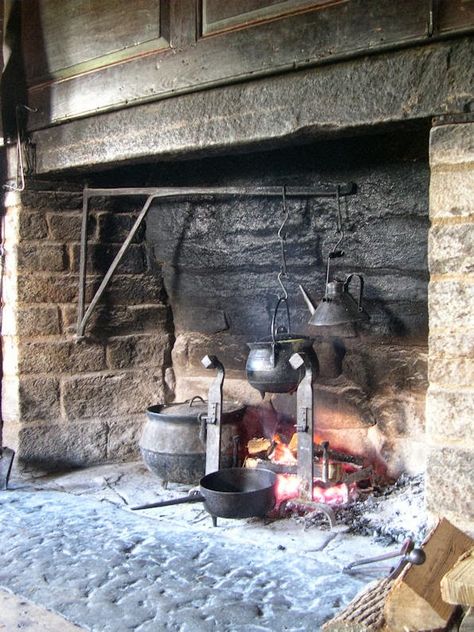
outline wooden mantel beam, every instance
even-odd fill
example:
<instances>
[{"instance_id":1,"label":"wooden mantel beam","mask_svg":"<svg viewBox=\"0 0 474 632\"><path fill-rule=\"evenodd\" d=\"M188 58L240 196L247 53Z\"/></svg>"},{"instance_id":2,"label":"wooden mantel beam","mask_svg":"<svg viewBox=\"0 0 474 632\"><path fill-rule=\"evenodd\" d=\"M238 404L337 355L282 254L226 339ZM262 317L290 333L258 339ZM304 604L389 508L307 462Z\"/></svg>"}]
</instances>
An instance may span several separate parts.
<instances>
[{"instance_id":1,"label":"wooden mantel beam","mask_svg":"<svg viewBox=\"0 0 474 632\"><path fill-rule=\"evenodd\" d=\"M474 84L471 70L474 56L474 42L468 37L353 60L193 93L73 121L34 132L31 138L36 147L36 174L50 174L73 170L86 170L135 162L197 156L204 153L227 152L252 146L267 147L305 137L323 137L337 133L354 133L369 126L398 123L450 113L467 111L474 101Z\"/></svg>"}]
</instances>

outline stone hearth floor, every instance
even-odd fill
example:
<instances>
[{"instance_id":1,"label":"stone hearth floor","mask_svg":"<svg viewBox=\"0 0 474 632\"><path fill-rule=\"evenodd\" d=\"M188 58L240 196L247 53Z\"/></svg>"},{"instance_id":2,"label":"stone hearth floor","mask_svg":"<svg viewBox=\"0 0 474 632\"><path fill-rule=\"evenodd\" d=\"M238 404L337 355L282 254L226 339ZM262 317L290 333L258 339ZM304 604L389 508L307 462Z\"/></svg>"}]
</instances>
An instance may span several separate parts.
<instances>
[{"instance_id":1,"label":"stone hearth floor","mask_svg":"<svg viewBox=\"0 0 474 632\"><path fill-rule=\"evenodd\" d=\"M398 545L386 548L369 537L350 535L345 528L306 528L301 520L287 519L267 523L261 520L219 520L216 529L201 504L180 505L138 512L129 511L131 506L184 495L188 487L176 485L166 488L139 463L102 466L55 476L32 478L13 476L8 490L0 493L0 586L10 593L56 613L86 630L97 632L156 632L163 631L190 632L286 632L316 631L370 581L387 573L386 569L367 567L357 575L344 574L341 569L351 561L397 549ZM6 626L0 612L0 630L20 629ZM45 629L39 626L25 627L32 632Z\"/></svg>"}]
</instances>

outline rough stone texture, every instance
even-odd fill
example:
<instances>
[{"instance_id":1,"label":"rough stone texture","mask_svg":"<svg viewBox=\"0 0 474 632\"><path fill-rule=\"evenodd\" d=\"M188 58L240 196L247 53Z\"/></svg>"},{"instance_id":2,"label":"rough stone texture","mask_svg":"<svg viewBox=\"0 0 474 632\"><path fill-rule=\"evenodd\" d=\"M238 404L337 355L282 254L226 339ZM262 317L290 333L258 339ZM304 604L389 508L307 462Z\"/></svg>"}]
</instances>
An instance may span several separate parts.
<instances>
[{"instance_id":1,"label":"rough stone texture","mask_svg":"<svg viewBox=\"0 0 474 632\"><path fill-rule=\"evenodd\" d=\"M446 509L466 519L474 517L474 500L472 492L472 474L474 470L474 449L467 450L462 447L454 446L444 447L436 446L431 448L428 458L427 467L428 477L426 481L426 489L427 509L439 515Z\"/></svg>"},{"instance_id":2,"label":"rough stone texture","mask_svg":"<svg viewBox=\"0 0 474 632\"><path fill-rule=\"evenodd\" d=\"M17 258L18 256L18 269L22 272L36 272L40 271L59 272L67 269L67 261L64 246L48 243L40 243L24 242L18 245Z\"/></svg>"},{"instance_id":3,"label":"rough stone texture","mask_svg":"<svg viewBox=\"0 0 474 632\"><path fill-rule=\"evenodd\" d=\"M430 363L429 378L431 383L446 386L451 385L459 387L468 387L474 384L474 357L469 358L465 357L449 357L432 353L430 356Z\"/></svg>"},{"instance_id":4,"label":"rough stone texture","mask_svg":"<svg viewBox=\"0 0 474 632\"><path fill-rule=\"evenodd\" d=\"M188 376L199 375L207 372L201 364L201 359L206 355L216 355L221 361L230 375L236 372L242 377L248 354L247 340L243 337L218 334L211 336L195 333L190 333L177 336L172 352L174 369Z\"/></svg>"},{"instance_id":5,"label":"rough stone texture","mask_svg":"<svg viewBox=\"0 0 474 632\"><path fill-rule=\"evenodd\" d=\"M99 213L97 217L98 233L98 240L101 242L106 241L110 243L122 243L128 235L136 219L136 214L128 214L122 213L118 214L104 213ZM133 238L133 243L138 243L142 241L144 234L144 227L143 223Z\"/></svg>"},{"instance_id":6,"label":"rough stone texture","mask_svg":"<svg viewBox=\"0 0 474 632\"><path fill-rule=\"evenodd\" d=\"M436 168L430 189L430 206L433 218L444 217L469 217L474 211L474 203L472 199L472 190L474 186L474 175L471 163L457 167Z\"/></svg>"},{"instance_id":7,"label":"rough stone texture","mask_svg":"<svg viewBox=\"0 0 474 632\"><path fill-rule=\"evenodd\" d=\"M48 228L45 216L42 212L29 212L25 211L21 213L19 221L19 241L28 240L34 240L46 238L48 235Z\"/></svg>"},{"instance_id":8,"label":"rough stone texture","mask_svg":"<svg viewBox=\"0 0 474 632\"><path fill-rule=\"evenodd\" d=\"M99 371L106 368L104 345L83 341L79 343L59 340L46 342L40 341L27 341L20 338L19 345L19 369L21 373L48 373L65 374L95 371Z\"/></svg>"},{"instance_id":9,"label":"rough stone texture","mask_svg":"<svg viewBox=\"0 0 474 632\"><path fill-rule=\"evenodd\" d=\"M107 457L107 438L108 430L105 420L88 420L84 422L70 423L66 425L62 423L29 424L20 428L18 432L18 444L16 448L16 458L20 467L29 470L33 469L47 471L66 469L73 467L80 467L105 461Z\"/></svg>"},{"instance_id":10,"label":"rough stone texture","mask_svg":"<svg viewBox=\"0 0 474 632\"><path fill-rule=\"evenodd\" d=\"M138 415L127 415L109 419L107 422L108 429L107 436L107 454L114 460L135 460L140 458L139 443L143 428L146 422L146 415L144 411Z\"/></svg>"},{"instance_id":11,"label":"rough stone texture","mask_svg":"<svg viewBox=\"0 0 474 632\"><path fill-rule=\"evenodd\" d=\"M384 345L371 344L371 341L365 342L357 341L353 347L347 345L347 350L342 362L342 368L345 374L362 387L369 393L375 393L380 390L395 393L400 393L414 391L425 391L427 387L427 353L425 347L405 347L388 344Z\"/></svg>"},{"instance_id":12,"label":"rough stone texture","mask_svg":"<svg viewBox=\"0 0 474 632\"><path fill-rule=\"evenodd\" d=\"M24 421L39 420L46 420L58 418L60 414L59 389L59 382L57 378L45 377L32 378L22 377L19 382L20 420Z\"/></svg>"},{"instance_id":13,"label":"rough stone texture","mask_svg":"<svg viewBox=\"0 0 474 632\"><path fill-rule=\"evenodd\" d=\"M432 129L430 140L430 163L432 168L440 166L466 164L474 161L474 135L469 123L452 125L440 125Z\"/></svg>"},{"instance_id":14,"label":"rough stone texture","mask_svg":"<svg viewBox=\"0 0 474 632\"><path fill-rule=\"evenodd\" d=\"M108 367L112 369L131 368L136 367L153 366L160 368L167 364L166 359L171 350L169 336L143 335L141 336L123 336L117 339L111 338L107 346L106 354Z\"/></svg>"},{"instance_id":15,"label":"rough stone texture","mask_svg":"<svg viewBox=\"0 0 474 632\"><path fill-rule=\"evenodd\" d=\"M456 323L449 323L442 329L433 329L430 331L429 342L430 353L441 354L458 357L472 357L474 354L474 329L467 329L464 327L458 327Z\"/></svg>"},{"instance_id":16,"label":"rough stone texture","mask_svg":"<svg viewBox=\"0 0 474 632\"><path fill-rule=\"evenodd\" d=\"M146 247L138 237L102 300L86 333L86 339L78 343L72 339L77 318L78 264L82 201L82 195L59 190L56 184L40 185L51 189L38 191L35 182L21 196L8 193L6 221L6 270L3 299L5 304L2 332L4 338L2 414L5 421L4 435L17 452L19 466L27 468L56 469L60 467L79 466L107 459L136 458L139 417L151 402L164 397L163 375L169 360L169 309L164 302L161 275L148 272ZM114 220L113 201L93 200L89 221L89 249L86 300L90 300L120 245L110 242L122 238L134 217L126 204L116 204L120 219ZM109 368L126 368L126 373L110 375ZM108 239L106 233L107 227L114 231ZM147 337L136 336L140 332L147 332ZM97 242L99 223L101 243Z\"/></svg>"},{"instance_id":17,"label":"rough stone texture","mask_svg":"<svg viewBox=\"0 0 474 632\"><path fill-rule=\"evenodd\" d=\"M380 432L384 435L390 438L395 438L412 439L415 441L423 441L425 434L425 396L424 391L417 395L407 392L395 397L385 396L381 395L371 400L372 413Z\"/></svg>"},{"instance_id":18,"label":"rough stone texture","mask_svg":"<svg viewBox=\"0 0 474 632\"><path fill-rule=\"evenodd\" d=\"M87 268L88 272L101 272L105 273L114 259L118 251L120 246L114 246L98 244L92 244L88 249ZM140 274L145 271L146 265L142 246L137 244L132 244L128 249L117 268L117 274L122 274L126 273L133 274ZM78 272L80 261L80 244L73 244L70 248L69 259L71 272Z\"/></svg>"},{"instance_id":19,"label":"rough stone texture","mask_svg":"<svg viewBox=\"0 0 474 632\"><path fill-rule=\"evenodd\" d=\"M348 429L366 427L373 425L376 421L370 408L370 405L367 397L363 390L350 383L345 383L343 379L343 385L327 387L316 385L314 392L315 416L318 430L337 429L344 431Z\"/></svg>"},{"instance_id":20,"label":"rough stone texture","mask_svg":"<svg viewBox=\"0 0 474 632\"><path fill-rule=\"evenodd\" d=\"M2 415L5 422L16 421L27 422L60 418L59 380L54 377L35 377L21 376L19 377L5 377L2 381Z\"/></svg>"},{"instance_id":21,"label":"rough stone texture","mask_svg":"<svg viewBox=\"0 0 474 632\"><path fill-rule=\"evenodd\" d=\"M107 335L122 335L135 334L141 332L156 332L167 331L171 318L169 306L165 305L124 305L108 306L99 304L93 312L88 325L88 331L94 336ZM62 321L62 333L69 334L74 334L77 326L77 305L65 305L61 307Z\"/></svg>"},{"instance_id":22,"label":"rough stone texture","mask_svg":"<svg viewBox=\"0 0 474 632\"><path fill-rule=\"evenodd\" d=\"M450 389L433 385L428 389L426 410L427 418L427 432L428 438L439 443L443 440L447 440L451 442L463 442L464 446L469 446L474 450L474 434L472 430L472 421L474 417L474 389L459 389L455 386Z\"/></svg>"},{"instance_id":23,"label":"rough stone texture","mask_svg":"<svg viewBox=\"0 0 474 632\"><path fill-rule=\"evenodd\" d=\"M431 281L429 287L429 302L430 324L434 327L450 326L455 323L459 329L465 327L471 330L474 326L474 278L466 276L465 278L449 279L444 280L443 277L439 277L435 280Z\"/></svg>"},{"instance_id":24,"label":"rough stone texture","mask_svg":"<svg viewBox=\"0 0 474 632\"><path fill-rule=\"evenodd\" d=\"M463 273L474 273L474 221L464 223L448 225L442 224L435 225L430 232L429 246L430 258L430 270L432 274Z\"/></svg>"},{"instance_id":25,"label":"rough stone texture","mask_svg":"<svg viewBox=\"0 0 474 632\"><path fill-rule=\"evenodd\" d=\"M19 335L27 337L40 336L48 336L60 333L60 312L58 306L52 305L20 305L15 307L9 303L3 310L2 321L2 332L4 336L9 335Z\"/></svg>"},{"instance_id":26,"label":"rough stone texture","mask_svg":"<svg viewBox=\"0 0 474 632\"><path fill-rule=\"evenodd\" d=\"M18 301L25 303L47 303L51 304L72 303L77 303L78 291L78 275L64 274L58 274L38 273L34 275L23 275L18 278ZM90 300L98 283L97 278L89 278L87 282L87 299Z\"/></svg>"},{"instance_id":27,"label":"rough stone texture","mask_svg":"<svg viewBox=\"0 0 474 632\"><path fill-rule=\"evenodd\" d=\"M472 491L472 475L474 460L473 422L474 416L474 370L473 366L474 334L474 288L472 266L474 177L472 169L474 162L474 123L443 125L433 128L430 139L430 158L432 166L430 197L430 213L432 221L429 255L430 269L434 276L429 289L429 303L431 332L429 342L429 373L430 385L427 398L427 441L431 448L427 466L427 482L426 495L428 509L437 515L444 515L471 528L474 523L474 510Z\"/></svg>"},{"instance_id":28,"label":"rough stone texture","mask_svg":"<svg viewBox=\"0 0 474 632\"><path fill-rule=\"evenodd\" d=\"M103 373L92 376L87 375L63 378L61 386L62 396L62 402L67 420L77 420L97 417L106 419L111 416L127 415L144 411L149 406L150 402L163 401L163 379L160 370L150 370L144 371L137 371L114 373Z\"/></svg>"},{"instance_id":29,"label":"rough stone texture","mask_svg":"<svg viewBox=\"0 0 474 632\"><path fill-rule=\"evenodd\" d=\"M71 242L80 242L81 235L82 219L81 214L77 212L60 213L62 212L46 213L46 219L49 231L50 238L64 243ZM96 231L97 221L95 216L91 214L88 219L88 237L92 239L96 238Z\"/></svg>"}]
</instances>

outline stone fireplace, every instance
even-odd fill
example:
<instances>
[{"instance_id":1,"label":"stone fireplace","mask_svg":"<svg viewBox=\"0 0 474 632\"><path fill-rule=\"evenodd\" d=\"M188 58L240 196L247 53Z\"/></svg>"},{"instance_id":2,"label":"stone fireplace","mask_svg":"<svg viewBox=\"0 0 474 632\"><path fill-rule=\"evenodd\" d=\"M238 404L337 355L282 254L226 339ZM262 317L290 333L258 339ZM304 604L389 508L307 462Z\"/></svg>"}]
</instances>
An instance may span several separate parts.
<instances>
[{"instance_id":1,"label":"stone fireplace","mask_svg":"<svg viewBox=\"0 0 474 632\"><path fill-rule=\"evenodd\" d=\"M472 363L472 170L473 158L472 78L467 77L473 42L461 35L456 39L375 54L241 82L194 91L97 114L67 111L65 92L78 78L58 79L44 108L46 83L30 87L30 104L44 107L31 114L27 126L37 155L23 191L11 190L5 194L4 230L2 415L4 444L17 450L17 467L47 471L136 458L146 407L206 394L210 378L199 362L205 354L216 354L226 367L225 393L257 412L271 404L287 420L296 414L294 395L261 396L245 379L247 343L267 336L278 290L280 255L277 233L284 217L281 199L197 197L154 203L89 322L84 339L76 339L83 187L130 187L333 186L354 181L357 191L342 200L345 257L334 261L333 272L344 276L354 271L365 278L364 305L371 322L357 327L317 330L308 325L309 313L297 286L302 283L317 303L324 292L326 257L337 240L335 199L290 198L286 240L289 302L293 330L313 337L320 368L315 384L315 422L318 438L369 461L382 479L395 479L402 473L426 473L427 508L472 531L474 511L470 489L474 450L472 439L473 386ZM88 231L87 302L91 298L133 224L143 201L141 197L91 199ZM6 182L12 187L17 167L12 145L6 154Z\"/></svg>"}]
</instances>

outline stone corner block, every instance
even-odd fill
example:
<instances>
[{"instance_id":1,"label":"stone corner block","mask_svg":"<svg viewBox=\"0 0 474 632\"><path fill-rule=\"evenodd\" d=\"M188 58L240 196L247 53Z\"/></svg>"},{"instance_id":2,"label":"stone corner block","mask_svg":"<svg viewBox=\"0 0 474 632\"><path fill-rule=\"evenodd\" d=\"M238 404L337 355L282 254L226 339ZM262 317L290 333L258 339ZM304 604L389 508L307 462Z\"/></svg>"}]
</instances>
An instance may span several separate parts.
<instances>
[{"instance_id":1,"label":"stone corner block","mask_svg":"<svg viewBox=\"0 0 474 632\"><path fill-rule=\"evenodd\" d=\"M51 471L82 467L106 461L107 452L107 431L106 424L101 420L90 420L86 423L31 425L23 427L19 430L17 445L17 458L20 469Z\"/></svg>"}]
</instances>

